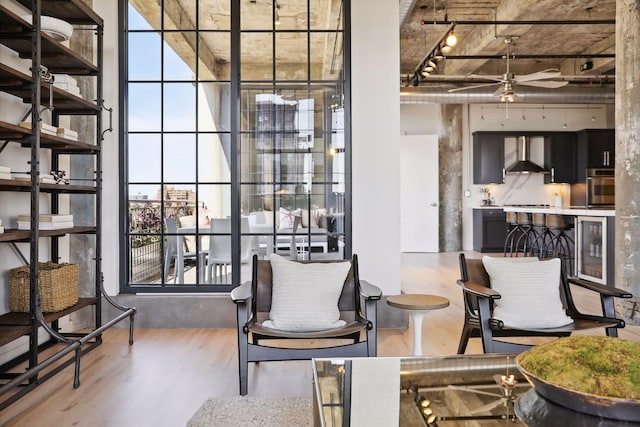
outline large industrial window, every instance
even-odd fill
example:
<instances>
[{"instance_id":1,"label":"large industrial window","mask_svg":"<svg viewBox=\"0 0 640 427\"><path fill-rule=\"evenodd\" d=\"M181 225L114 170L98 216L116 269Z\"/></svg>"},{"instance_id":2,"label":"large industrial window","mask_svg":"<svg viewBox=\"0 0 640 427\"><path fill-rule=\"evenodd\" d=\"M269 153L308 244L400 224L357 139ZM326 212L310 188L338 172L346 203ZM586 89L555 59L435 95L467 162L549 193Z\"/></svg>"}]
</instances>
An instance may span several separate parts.
<instances>
[{"instance_id":1,"label":"large industrial window","mask_svg":"<svg viewBox=\"0 0 640 427\"><path fill-rule=\"evenodd\" d=\"M122 76L123 86L121 163L123 219L122 257L124 292L228 291L250 277L252 256L264 258L277 254L293 259L328 259L349 256L349 175L348 86L348 59L345 53L345 14L349 2L326 0L122 0Z\"/></svg>"}]
</instances>

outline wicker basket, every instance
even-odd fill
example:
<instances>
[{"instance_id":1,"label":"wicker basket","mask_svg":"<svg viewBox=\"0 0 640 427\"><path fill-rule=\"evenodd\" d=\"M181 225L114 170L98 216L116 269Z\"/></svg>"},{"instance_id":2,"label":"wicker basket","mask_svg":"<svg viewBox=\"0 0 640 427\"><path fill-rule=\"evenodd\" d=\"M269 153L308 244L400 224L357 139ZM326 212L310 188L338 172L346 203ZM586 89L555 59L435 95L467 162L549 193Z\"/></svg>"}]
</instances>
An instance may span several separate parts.
<instances>
[{"instance_id":1,"label":"wicker basket","mask_svg":"<svg viewBox=\"0 0 640 427\"><path fill-rule=\"evenodd\" d=\"M39 263L39 280L38 287L40 295L42 312L48 313L60 311L72 306L78 302L78 265L76 264L45 262L47 263ZM10 270L9 279L9 309L14 312L30 312L30 266L25 266Z\"/></svg>"}]
</instances>

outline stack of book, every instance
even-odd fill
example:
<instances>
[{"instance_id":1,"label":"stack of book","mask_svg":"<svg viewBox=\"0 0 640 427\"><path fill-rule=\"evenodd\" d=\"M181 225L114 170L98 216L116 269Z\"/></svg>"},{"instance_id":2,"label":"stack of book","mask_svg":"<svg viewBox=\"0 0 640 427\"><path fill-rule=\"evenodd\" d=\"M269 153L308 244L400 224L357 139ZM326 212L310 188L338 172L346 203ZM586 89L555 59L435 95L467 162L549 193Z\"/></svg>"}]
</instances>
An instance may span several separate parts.
<instances>
[{"instance_id":1,"label":"stack of book","mask_svg":"<svg viewBox=\"0 0 640 427\"><path fill-rule=\"evenodd\" d=\"M0 179L10 180L12 179L10 167L2 166L0 166Z\"/></svg>"},{"instance_id":2,"label":"stack of book","mask_svg":"<svg viewBox=\"0 0 640 427\"><path fill-rule=\"evenodd\" d=\"M56 184L57 182L53 176L51 175L42 175L39 180L40 183L52 184ZM14 179L20 181L31 181L31 176L28 174L14 174Z\"/></svg>"},{"instance_id":3,"label":"stack of book","mask_svg":"<svg viewBox=\"0 0 640 427\"><path fill-rule=\"evenodd\" d=\"M76 79L65 74L53 74L54 78L54 86L66 91L76 96L80 96L80 90L77 84Z\"/></svg>"},{"instance_id":4,"label":"stack of book","mask_svg":"<svg viewBox=\"0 0 640 427\"><path fill-rule=\"evenodd\" d=\"M2 226L2 221L0 218L0 234L3 234L5 231L5 229L3 225Z\"/></svg>"},{"instance_id":5,"label":"stack of book","mask_svg":"<svg viewBox=\"0 0 640 427\"><path fill-rule=\"evenodd\" d=\"M42 133L57 136L57 127L48 124L42 123L40 123L41 134ZM27 121L22 121L24 122L20 122L19 126L25 128L31 129L33 127L32 126L31 122Z\"/></svg>"},{"instance_id":6,"label":"stack of book","mask_svg":"<svg viewBox=\"0 0 640 427\"><path fill-rule=\"evenodd\" d=\"M59 127L58 129L57 127L57 136L63 138L75 141L78 141L78 132L68 129Z\"/></svg>"},{"instance_id":7,"label":"stack of book","mask_svg":"<svg viewBox=\"0 0 640 427\"><path fill-rule=\"evenodd\" d=\"M41 214L39 217L38 230L54 230L65 229L74 227L73 219L73 215L67 214ZM18 216L18 229L23 230L31 229L31 216L26 214Z\"/></svg>"}]
</instances>

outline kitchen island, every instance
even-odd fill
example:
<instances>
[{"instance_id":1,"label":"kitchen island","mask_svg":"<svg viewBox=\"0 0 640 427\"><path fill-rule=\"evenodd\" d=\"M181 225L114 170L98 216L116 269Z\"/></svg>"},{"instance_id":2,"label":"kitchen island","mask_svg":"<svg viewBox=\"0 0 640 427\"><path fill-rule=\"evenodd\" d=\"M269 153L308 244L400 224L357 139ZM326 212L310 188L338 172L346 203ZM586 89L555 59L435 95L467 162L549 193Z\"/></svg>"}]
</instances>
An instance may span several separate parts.
<instances>
[{"instance_id":1,"label":"kitchen island","mask_svg":"<svg viewBox=\"0 0 640 427\"><path fill-rule=\"evenodd\" d=\"M615 217L615 209L609 208L598 208L579 206L564 207L538 206L540 205L532 206L524 206L520 205L516 206L510 206L506 205L501 208L506 212L521 212L532 213L555 214L569 216L584 216L607 217ZM493 208L497 208L497 206L492 206Z\"/></svg>"}]
</instances>

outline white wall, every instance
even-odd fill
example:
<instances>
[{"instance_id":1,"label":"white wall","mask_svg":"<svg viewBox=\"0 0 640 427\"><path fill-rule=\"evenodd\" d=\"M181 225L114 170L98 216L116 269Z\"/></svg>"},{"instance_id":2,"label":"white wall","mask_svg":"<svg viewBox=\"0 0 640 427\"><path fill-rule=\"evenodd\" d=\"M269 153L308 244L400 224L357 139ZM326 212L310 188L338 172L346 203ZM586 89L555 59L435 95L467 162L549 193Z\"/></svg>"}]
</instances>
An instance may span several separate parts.
<instances>
[{"instance_id":1,"label":"white wall","mask_svg":"<svg viewBox=\"0 0 640 427\"><path fill-rule=\"evenodd\" d=\"M376 1L374 8L369 1L352 1L352 57L352 134L353 160L352 164L353 186L353 251L358 254L361 268L361 277L382 288L384 294L400 294L400 196L400 116L399 93L399 5L397 0Z\"/></svg>"},{"instance_id":2,"label":"white wall","mask_svg":"<svg viewBox=\"0 0 640 427\"><path fill-rule=\"evenodd\" d=\"M511 104L507 115L503 104L477 104L465 105L463 119L463 191L469 191L470 196L463 198L463 250L472 250L473 246L472 211L473 207L480 206L483 195L479 189L489 187L497 204L552 204L554 193L559 191L570 192L569 185L544 185L542 175L506 175L505 184L477 185L473 184L472 155L471 144L473 131L575 131L587 128L613 128L613 105L550 105L518 104ZM401 109L401 132L407 134L438 133L441 128L439 104L402 104ZM531 145L531 159L539 164L543 164L543 151L542 142L533 138ZM507 144L505 156L507 167L515 158L515 144Z\"/></svg>"},{"instance_id":3,"label":"white wall","mask_svg":"<svg viewBox=\"0 0 640 427\"><path fill-rule=\"evenodd\" d=\"M104 19L104 84L103 89L106 108L114 108L113 117L113 132L105 134L102 151L103 157L103 199L102 216L103 246L102 250L103 258L104 285L107 293L113 295L119 293L119 260L120 250L119 246L118 221L122 210L127 208L119 205L118 146L118 116L119 112L118 103L118 28L117 1L94 1L93 9ZM104 124L108 126L108 116L104 114Z\"/></svg>"}]
</instances>

